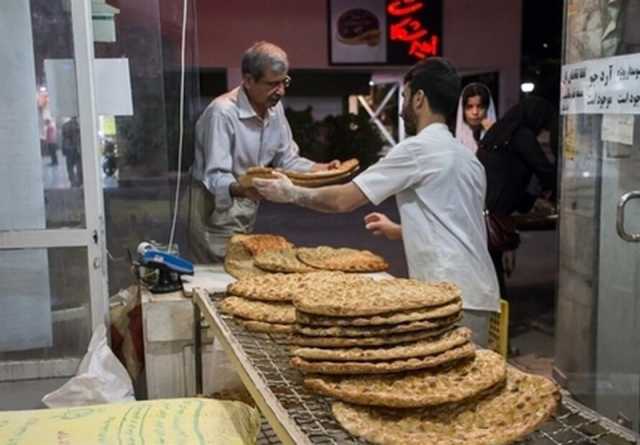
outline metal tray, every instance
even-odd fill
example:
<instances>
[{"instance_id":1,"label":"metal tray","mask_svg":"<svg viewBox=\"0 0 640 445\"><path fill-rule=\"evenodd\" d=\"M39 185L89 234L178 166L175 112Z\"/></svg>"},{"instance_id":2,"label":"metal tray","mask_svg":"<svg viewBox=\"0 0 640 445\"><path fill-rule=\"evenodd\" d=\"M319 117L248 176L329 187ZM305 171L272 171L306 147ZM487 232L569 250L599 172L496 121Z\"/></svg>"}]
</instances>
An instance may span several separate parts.
<instances>
[{"instance_id":1,"label":"metal tray","mask_svg":"<svg viewBox=\"0 0 640 445\"><path fill-rule=\"evenodd\" d=\"M231 317L219 313L216 307L217 301L225 295L216 293L212 296L199 290L194 293L194 301L239 372L240 376L268 422L264 422L258 443L262 445L281 444L366 444L341 428L330 412L330 399L310 393L302 386L302 373L290 367L286 336L278 335L249 333ZM553 419L546 423L536 432L519 443L530 445L561 445L591 444L598 445L620 445L639 444L638 435L597 414L572 399L568 393L564 393L562 404Z\"/></svg>"}]
</instances>

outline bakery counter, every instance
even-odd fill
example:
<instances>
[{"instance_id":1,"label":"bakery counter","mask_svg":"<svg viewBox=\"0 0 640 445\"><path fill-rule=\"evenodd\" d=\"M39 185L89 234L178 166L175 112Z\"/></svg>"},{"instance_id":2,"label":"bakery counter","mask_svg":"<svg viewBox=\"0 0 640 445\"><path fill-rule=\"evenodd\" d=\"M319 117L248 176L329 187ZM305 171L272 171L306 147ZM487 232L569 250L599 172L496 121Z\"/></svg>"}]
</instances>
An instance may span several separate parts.
<instances>
[{"instance_id":1,"label":"bakery counter","mask_svg":"<svg viewBox=\"0 0 640 445\"><path fill-rule=\"evenodd\" d=\"M350 435L337 422L331 412L330 399L313 394L303 387L303 376L299 371L289 366L287 337L279 334L252 333L247 331L231 317L220 313L217 306L224 294L211 294L196 287L193 293L197 321L202 316L228 356L243 382L270 425L264 428L259 443L310 444L362 444L367 443ZM522 443L531 444L638 444L638 437L633 433L602 417L573 400L568 394L563 394L563 401L555 416L534 433L529 435Z\"/></svg>"}]
</instances>

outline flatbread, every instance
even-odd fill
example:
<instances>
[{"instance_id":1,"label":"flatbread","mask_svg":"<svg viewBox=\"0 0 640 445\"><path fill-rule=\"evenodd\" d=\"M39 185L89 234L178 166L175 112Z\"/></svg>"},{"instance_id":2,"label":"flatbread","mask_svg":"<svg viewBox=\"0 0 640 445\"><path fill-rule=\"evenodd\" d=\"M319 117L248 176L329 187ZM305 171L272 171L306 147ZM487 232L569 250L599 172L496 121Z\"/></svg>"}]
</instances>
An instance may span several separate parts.
<instances>
[{"instance_id":1,"label":"flatbread","mask_svg":"<svg viewBox=\"0 0 640 445\"><path fill-rule=\"evenodd\" d=\"M372 348L359 348L335 349L313 348L306 347L300 348L292 348L291 354L307 360L335 361L370 361L403 359L426 356L443 352L471 341L472 331L464 326L450 331L440 336L397 346Z\"/></svg>"},{"instance_id":2,"label":"flatbread","mask_svg":"<svg viewBox=\"0 0 640 445\"><path fill-rule=\"evenodd\" d=\"M255 266L263 270L270 272L293 273L305 273L318 271L319 269L309 266L303 263L297 258L295 249L289 249L285 250L263 252L257 255L254 259Z\"/></svg>"},{"instance_id":3,"label":"flatbread","mask_svg":"<svg viewBox=\"0 0 640 445\"><path fill-rule=\"evenodd\" d=\"M450 404L435 408L427 408L407 410L392 410L353 405L337 402L332 405L333 414L341 425L353 435L378 445L422 445L427 444L450 445L504 445L512 443L524 437L535 430L554 414L560 401L560 394L556 385L544 377L525 374L509 366L507 374L507 384L499 390L483 398L463 404Z\"/></svg>"},{"instance_id":4,"label":"flatbread","mask_svg":"<svg viewBox=\"0 0 640 445\"><path fill-rule=\"evenodd\" d=\"M304 263L308 265L319 269L345 271L346 272L370 272L383 271L388 269L389 265L383 258L367 250L360 250L348 248L336 248L325 246L320 246L313 248L299 248L297 251L298 258Z\"/></svg>"},{"instance_id":5,"label":"flatbread","mask_svg":"<svg viewBox=\"0 0 640 445\"><path fill-rule=\"evenodd\" d=\"M357 347L380 346L407 343L438 336L450 330L451 327L438 329L421 331L402 334L381 336L359 337L354 337L350 338L344 337L314 337L299 335L295 335L290 338L289 343L293 345L306 346L324 348L338 348Z\"/></svg>"},{"instance_id":6,"label":"flatbread","mask_svg":"<svg viewBox=\"0 0 640 445\"><path fill-rule=\"evenodd\" d=\"M246 299L232 296L226 298L220 302L220 310L224 313L233 315L244 319L274 323L287 324L293 324L295 321L295 310L291 304L283 303L270 303Z\"/></svg>"},{"instance_id":7,"label":"flatbread","mask_svg":"<svg viewBox=\"0 0 640 445\"><path fill-rule=\"evenodd\" d=\"M310 336L335 337L361 337L380 336L392 334L398 334L426 330L439 328L449 326L457 322L462 319L461 312L444 318L433 320L426 320L404 323L395 325L367 326L362 327L356 326L317 327L298 324L295 325L295 331L300 334Z\"/></svg>"},{"instance_id":8,"label":"flatbread","mask_svg":"<svg viewBox=\"0 0 640 445\"><path fill-rule=\"evenodd\" d=\"M421 357L389 361L367 362L348 362L308 361L300 357L295 357L291 358L290 362L293 367L309 373L324 374L385 374L431 368L450 364L459 360L475 356L475 346L470 342L438 354Z\"/></svg>"},{"instance_id":9,"label":"flatbread","mask_svg":"<svg viewBox=\"0 0 640 445\"><path fill-rule=\"evenodd\" d=\"M336 288L314 287L308 289L303 293L296 294L293 302L297 309L304 312L321 315L336 316L367 316L439 306L443 305L461 298L461 293L458 287L451 283L427 283L416 280L397 278L393 279L364 282L356 286L344 286Z\"/></svg>"},{"instance_id":10,"label":"flatbread","mask_svg":"<svg viewBox=\"0 0 640 445\"><path fill-rule=\"evenodd\" d=\"M239 279L262 275L266 274L267 272L257 268L254 265L253 256L244 246L240 241L244 237L249 235L233 235L228 243L224 263L224 267L225 271L234 277Z\"/></svg>"},{"instance_id":11,"label":"flatbread","mask_svg":"<svg viewBox=\"0 0 640 445\"><path fill-rule=\"evenodd\" d=\"M259 253L267 251L289 249L293 247L285 238L277 235L265 234L257 234L251 235L243 234L239 234L231 237L228 243L224 264L225 271L234 277L240 279L255 276L265 275L267 272L254 266L254 256Z\"/></svg>"},{"instance_id":12,"label":"flatbread","mask_svg":"<svg viewBox=\"0 0 640 445\"><path fill-rule=\"evenodd\" d=\"M437 307L381 314L368 317L335 317L310 314L297 310L296 315L297 323L312 326L373 326L395 324L416 321L437 319L455 314L462 310L462 300L459 299L450 303Z\"/></svg>"},{"instance_id":13,"label":"flatbread","mask_svg":"<svg viewBox=\"0 0 640 445\"><path fill-rule=\"evenodd\" d=\"M445 369L440 368L394 375L374 376L316 376L307 378L303 381L306 387L317 393L335 398L339 400L356 404L395 408L414 408L439 405L452 402L458 403L472 398L495 386L504 382L506 377L506 363L502 357L490 350L477 350L474 358ZM435 443L427 441L423 443Z\"/></svg>"},{"instance_id":14,"label":"flatbread","mask_svg":"<svg viewBox=\"0 0 640 445\"><path fill-rule=\"evenodd\" d=\"M294 246L282 236L269 234L255 234L253 235L248 235L240 238L239 242L248 250L251 255L255 256L263 252L276 251L291 249Z\"/></svg>"},{"instance_id":15,"label":"flatbread","mask_svg":"<svg viewBox=\"0 0 640 445\"><path fill-rule=\"evenodd\" d=\"M350 171L334 176L325 177L314 179L292 179L293 183L301 187L312 188L319 187L346 182L350 178L359 170L357 168L352 171Z\"/></svg>"},{"instance_id":16,"label":"flatbread","mask_svg":"<svg viewBox=\"0 0 640 445\"><path fill-rule=\"evenodd\" d=\"M349 160L341 162L340 166L335 169L312 172L300 172L288 171L284 172L290 179L309 180L320 179L325 178L329 178L342 175L346 173L351 173L359 168L359 161L354 158Z\"/></svg>"},{"instance_id":17,"label":"flatbread","mask_svg":"<svg viewBox=\"0 0 640 445\"><path fill-rule=\"evenodd\" d=\"M354 287L364 282L374 281L373 278L339 272L314 272L316 273L298 274L300 273L284 274L278 273L238 280L226 287L229 294L251 299L267 301L292 301L294 296L306 293L310 289L317 286L318 281L323 282L323 288L329 290L335 287L341 287L345 286Z\"/></svg>"},{"instance_id":18,"label":"flatbread","mask_svg":"<svg viewBox=\"0 0 640 445\"><path fill-rule=\"evenodd\" d=\"M268 168L261 168L261 171L254 171L246 173L240 176L237 180L240 185L245 188L252 188L254 185L253 180L257 178L262 179L279 179L273 172L275 170Z\"/></svg>"},{"instance_id":19,"label":"flatbread","mask_svg":"<svg viewBox=\"0 0 640 445\"><path fill-rule=\"evenodd\" d=\"M311 172L299 172L286 170L276 169L269 167L251 167L242 175L238 178L238 182L244 187L248 188L253 187L253 181L255 178L266 179L275 179L279 178L273 173L277 171L284 174L291 179L294 184L305 187L316 187L338 183L348 178L358 171L359 167L359 162L356 158L342 162L340 166L336 169Z\"/></svg>"},{"instance_id":20,"label":"flatbread","mask_svg":"<svg viewBox=\"0 0 640 445\"><path fill-rule=\"evenodd\" d=\"M264 333L269 333L288 334L293 332L293 326L290 324L286 324L270 323L258 321L248 320L244 320L240 322L248 331Z\"/></svg>"}]
</instances>

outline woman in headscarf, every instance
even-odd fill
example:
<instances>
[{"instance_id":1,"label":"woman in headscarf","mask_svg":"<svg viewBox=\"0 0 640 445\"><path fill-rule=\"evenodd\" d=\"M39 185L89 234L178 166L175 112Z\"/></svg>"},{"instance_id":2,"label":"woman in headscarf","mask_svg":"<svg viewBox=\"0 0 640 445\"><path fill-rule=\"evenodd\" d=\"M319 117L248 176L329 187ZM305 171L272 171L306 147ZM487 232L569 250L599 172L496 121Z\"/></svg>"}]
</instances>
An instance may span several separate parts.
<instances>
[{"instance_id":1,"label":"woman in headscarf","mask_svg":"<svg viewBox=\"0 0 640 445\"><path fill-rule=\"evenodd\" d=\"M526 213L532 208L538 196L554 201L556 192L556 169L543 150L537 139L545 130L550 131L550 141L553 153L557 152L557 131L558 119L556 111L552 105L544 99L536 97L528 97L512 108L488 130L478 147L477 156L485 168L487 179L487 188L485 207L492 214L502 216L508 216L515 212ZM489 250L497 273L502 295L505 295L504 271L502 262L503 252ZM539 196L532 195L529 191L529 184L535 174L542 190Z\"/></svg>"},{"instance_id":2,"label":"woman in headscarf","mask_svg":"<svg viewBox=\"0 0 640 445\"><path fill-rule=\"evenodd\" d=\"M457 139L475 153L478 147L478 143L496 120L495 106L489 90L487 86L481 83L471 83L464 88L461 94L458 105L456 121L456 128L455 135Z\"/></svg>"}]
</instances>

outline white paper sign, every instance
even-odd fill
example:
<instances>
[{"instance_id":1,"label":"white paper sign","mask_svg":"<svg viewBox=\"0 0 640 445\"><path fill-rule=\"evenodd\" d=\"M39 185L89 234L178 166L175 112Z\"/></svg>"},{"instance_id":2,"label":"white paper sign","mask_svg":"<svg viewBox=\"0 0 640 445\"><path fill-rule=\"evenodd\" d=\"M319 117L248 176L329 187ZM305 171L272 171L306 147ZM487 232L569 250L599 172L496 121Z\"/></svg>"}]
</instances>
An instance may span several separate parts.
<instances>
[{"instance_id":1,"label":"white paper sign","mask_svg":"<svg viewBox=\"0 0 640 445\"><path fill-rule=\"evenodd\" d=\"M629 145L633 145L633 140L634 122L635 116L631 115L605 114L602 120L602 128L601 137L603 141L611 142Z\"/></svg>"},{"instance_id":2,"label":"white paper sign","mask_svg":"<svg viewBox=\"0 0 640 445\"><path fill-rule=\"evenodd\" d=\"M128 59L124 58L109 59L105 58L94 59L94 73L96 97L96 110L98 115L116 116L133 115L133 110L129 66ZM78 116L78 102L75 67L75 62L71 59L45 59L44 63L52 115L58 117L67 117Z\"/></svg>"},{"instance_id":3,"label":"white paper sign","mask_svg":"<svg viewBox=\"0 0 640 445\"><path fill-rule=\"evenodd\" d=\"M561 114L640 114L640 54L627 55L586 61L580 63L563 66L561 80L561 99L560 104Z\"/></svg>"}]
</instances>

